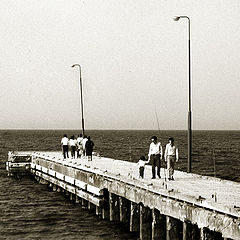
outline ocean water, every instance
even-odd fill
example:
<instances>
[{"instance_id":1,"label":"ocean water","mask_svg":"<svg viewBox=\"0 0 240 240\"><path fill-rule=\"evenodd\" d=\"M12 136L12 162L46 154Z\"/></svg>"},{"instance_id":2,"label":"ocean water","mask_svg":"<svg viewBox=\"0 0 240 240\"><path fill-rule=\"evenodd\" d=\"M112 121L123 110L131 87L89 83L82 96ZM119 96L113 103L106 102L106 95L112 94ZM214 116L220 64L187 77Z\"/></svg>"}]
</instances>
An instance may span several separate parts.
<instances>
[{"instance_id":1,"label":"ocean water","mask_svg":"<svg viewBox=\"0 0 240 240\"><path fill-rule=\"evenodd\" d=\"M61 193L52 192L46 185L42 185L28 177L24 177L21 181L8 177L5 168L5 163L8 151L12 150L19 151L56 151L61 149L60 142L62 136L65 132L68 136L80 134L78 130L1 130L0 133L0 201L0 239L88 239L130 239L138 239L137 235L128 232L126 226L118 223L114 223L103 220L72 202ZM213 155L215 154L216 166L216 170L215 174L219 177L234 181L240 181L240 131L193 131L193 153L192 172L200 174L214 176L214 172ZM99 153L103 156L129 161L137 162L139 157L143 155L147 156L151 136L157 135L164 146L170 136L175 138L175 142L179 148L180 160L176 167L177 169L186 171L187 161L187 131L121 131L91 130L86 133L92 137L95 144L95 151Z\"/></svg>"}]
</instances>

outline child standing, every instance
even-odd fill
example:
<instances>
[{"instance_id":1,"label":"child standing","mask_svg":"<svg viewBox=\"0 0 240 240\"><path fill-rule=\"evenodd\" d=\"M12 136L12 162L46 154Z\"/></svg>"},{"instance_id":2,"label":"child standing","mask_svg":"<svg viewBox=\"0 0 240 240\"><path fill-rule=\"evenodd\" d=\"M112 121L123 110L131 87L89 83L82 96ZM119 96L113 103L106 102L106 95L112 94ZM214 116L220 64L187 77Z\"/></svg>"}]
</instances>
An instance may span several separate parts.
<instances>
[{"instance_id":1,"label":"child standing","mask_svg":"<svg viewBox=\"0 0 240 240\"><path fill-rule=\"evenodd\" d=\"M141 156L138 162L139 172L139 178L144 178L144 173L145 165L147 162L145 158L145 156Z\"/></svg>"}]
</instances>

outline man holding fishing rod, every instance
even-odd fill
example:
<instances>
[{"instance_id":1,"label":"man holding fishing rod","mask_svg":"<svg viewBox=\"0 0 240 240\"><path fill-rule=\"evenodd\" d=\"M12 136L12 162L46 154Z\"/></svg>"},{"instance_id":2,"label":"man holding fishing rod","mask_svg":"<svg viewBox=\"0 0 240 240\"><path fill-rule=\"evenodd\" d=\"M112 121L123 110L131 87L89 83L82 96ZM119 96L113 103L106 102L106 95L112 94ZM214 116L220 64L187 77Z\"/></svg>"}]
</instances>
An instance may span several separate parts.
<instances>
[{"instance_id":1,"label":"man holding fishing rod","mask_svg":"<svg viewBox=\"0 0 240 240\"><path fill-rule=\"evenodd\" d=\"M152 167L152 179L155 179L156 177L156 166L157 168L157 175L160 179L161 178L160 173L161 163L162 155L163 151L161 143L157 141L157 137L155 136L154 135L151 139L152 142L151 143L149 148L148 161L148 162L151 161Z\"/></svg>"}]
</instances>

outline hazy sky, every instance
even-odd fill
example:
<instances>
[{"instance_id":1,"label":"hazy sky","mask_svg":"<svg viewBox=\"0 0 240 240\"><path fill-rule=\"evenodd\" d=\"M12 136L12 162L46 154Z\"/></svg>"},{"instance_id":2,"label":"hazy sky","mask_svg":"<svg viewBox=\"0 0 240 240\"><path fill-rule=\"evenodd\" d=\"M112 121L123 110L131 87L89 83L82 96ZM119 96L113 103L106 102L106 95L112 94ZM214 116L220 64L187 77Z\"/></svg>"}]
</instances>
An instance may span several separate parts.
<instances>
[{"instance_id":1,"label":"hazy sky","mask_svg":"<svg viewBox=\"0 0 240 240\"><path fill-rule=\"evenodd\" d=\"M194 1L146 0L23 0L0 0L0 64L1 88L0 97L1 101L0 128L42 128L46 129L65 128L80 128L81 122L79 95L79 73L77 68L71 68L72 63L81 63L84 93L85 121L86 129L157 129L155 107L157 112L161 129L187 129L188 93L187 22L184 18L176 22L171 19L177 15L187 15L191 18L193 103L193 129L240 129L240 110L239 106L240 72L240 0L198 0Z\"/></svg>"}]
</instances>

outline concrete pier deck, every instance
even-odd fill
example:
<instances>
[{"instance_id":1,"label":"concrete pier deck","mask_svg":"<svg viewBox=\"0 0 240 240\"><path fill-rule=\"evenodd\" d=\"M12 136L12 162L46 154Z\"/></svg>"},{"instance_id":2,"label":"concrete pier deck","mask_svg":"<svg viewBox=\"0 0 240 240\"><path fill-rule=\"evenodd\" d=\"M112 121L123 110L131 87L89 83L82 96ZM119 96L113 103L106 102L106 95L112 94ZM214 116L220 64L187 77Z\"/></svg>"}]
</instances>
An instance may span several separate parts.
<instances>
[{"instance_id":1,"label":"concrete pier deck","mask_svg":"<svg viewBox=\"0 0 240 240\"><path fill-rule=\"evenodd\" d=\"M221 209L228 214L232 214L237 217L240 217L240 183L224 180L217 178L188 173L174 170L174 181L164 180L167 173L162 167L161 170L161 178L151 179L151 165L146 165L144 176L144 179L139 178L138 167L136 163L108 158L93 156L93 161L89 161L85 158L79 159L73 159L69 158L63 161L62 152L45 152L38 155L48 156L56 161L67 165L77 167L82 166L96 170L116 176L120 179L122 178L131 180L137 184L144 185L155 191L167 190L167 192L172 192L172 195L181 196L186 200L189 198L192 202L195 198L198 204L205 205L214 209L216 205ZM210 205L204 204L204 202L209 204Z\"/></svg>"},{"instance_id":2,"label":"concrete pier deck","mask_svg":"<svg viewBox=\"0 0 240 240\"><path fill-rule=\"evenodd\" d=\"M168 226L174 226L172 219L176 219L184 223L182 230L183 232L183 239L224 239L240 239L240 183L223 180L216 178L187 173L179 171L175 171L174 175L175 181L169 181L165 179L166 173L164 168L161 169L161 179L151 179L151 166L147 165L145 169L144 179L139 179L137 164L130 162L101 157L93 156L93 160L89 162L86 158L80 159L69 159L63 160L61 152L26 152L17 154L30 154L32 158L31 165L32 173L41 178L68 190L77 196L83 197L93 203L104 211L104 208L100 201L107 201L102 192L103 189L107 189L109 196L110 220L117 219L113 212L120 211L114 208L115 204L121 206L123 199L135 204L140 204L141 211L140 236L141 239L165 239L156 234L156 230L154 226L156 222L156 210L162 215L167 216L166 221ZM188 227L188 223L195 225L201 230L201 238L193 237L187 237ZM149 218L145 217L151 215L151 225L153 229L151 234L141 228L144 221L147 225ZM221 238L212 234L204 232L206 228L221 234ZM172 228L167 227L167 239L179 239L171 237ZM131 220L133 223L133 211L131 206ZM84 189L85 193L78 191L78 188ZM86 196L87 192L94 195ZM151 209L151 214L146 209ZM103 212L103 216L107 214Z\"/></svg>"}]
</instances>

